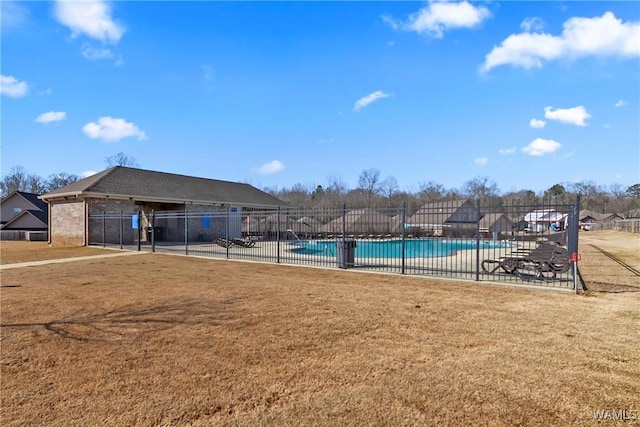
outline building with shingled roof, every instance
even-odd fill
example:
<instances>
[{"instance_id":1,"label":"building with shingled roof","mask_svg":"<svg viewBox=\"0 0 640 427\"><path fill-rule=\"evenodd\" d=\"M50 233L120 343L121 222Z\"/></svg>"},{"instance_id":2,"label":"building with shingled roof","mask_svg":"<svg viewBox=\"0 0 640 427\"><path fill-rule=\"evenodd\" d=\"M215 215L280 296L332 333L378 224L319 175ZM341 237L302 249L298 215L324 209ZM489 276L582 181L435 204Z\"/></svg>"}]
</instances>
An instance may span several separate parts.
<instances>
[{"instance_id":1,"label":"building with shingled roof","mask_svg":"<svg viewBox=\"0 0 640 427\"><path fill-rule=\"evenodd\" d=\"M141 212L143 225L149 225L148 216L153 211L203 211L229 208L234 212L239 212L245 209L267 209L288 205L281 200L248 184L174 174L121 166L116 166L43 195L39 198L49 204L49 243L71 245L90 245L91 235L89 215L110 212L118 212L124 215L132 215Z\"/></svg>"}]
</instances>

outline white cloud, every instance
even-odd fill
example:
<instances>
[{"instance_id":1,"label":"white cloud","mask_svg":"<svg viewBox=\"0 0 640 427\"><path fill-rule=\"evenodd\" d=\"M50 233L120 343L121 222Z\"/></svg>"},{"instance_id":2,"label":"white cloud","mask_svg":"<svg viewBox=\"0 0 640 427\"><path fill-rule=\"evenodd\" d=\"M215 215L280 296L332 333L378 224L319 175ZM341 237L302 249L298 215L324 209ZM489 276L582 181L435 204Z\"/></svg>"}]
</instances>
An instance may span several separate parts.
<instances>
[{"instance_id":1,"label":"white cloud","mask_svg":"<svg viewBox=\"0 0 640 427\"><path fill-rule=\"evenodd\" d=\"M44 124L48 124L54 122L58 122L66 119L66 112L59 112L51 111L44 113L40 114L35 120L35 122Z\"/></svg>"},{"instance_id":2,"label":"white cloud","mask_svg":"<svg viewBox=\"0 0 640 427\"><path fill-rule=\"evenodd\" d=\"M281 162L277 160L273 160L273 161L266 163L257 169L258 172L262 174L271 174L276 173L284 169L284 164Z\"/></svg>"},{"instance_id":3,"label":"white cloud","mask_svg":"<svg viewBox=\"0 0 640 427\"><path fill-rule=\"evenodd\" d=\"M476 165L483 166L487 164L488 162L488 158L486 157L475 158L474 162Z\"/></svg>"},{"instance_id":4,"label":"white cloud","mask_svg":"<svg viewBox=\"0 0 640 427\"><path fill-rule=\"evenodd\" d=\"M529 17L524 20L521 24L521 29L526 32L537 32L541 31L544 27L544 21L537 17Z\"/></svg>"},{"instance_id":5,"label":"white cloud","mask_svg":"<svg viewBox=\"0 0 640 427\"><path fill-rule=\"evenodd\" d=\"M401 29L407 31L414 31L421 34L426 34L436 38L442 38L444 31L451 29L462 28L471 28L476 26L491 15L488 9L482 6L476 7L467 1L457 2L445 2L435 1L429 3L427 6L410 15L407 21L403 23L388 16L383 16L382 19L395 30Z\"/></svg>"},{"instance_id":6,"label":"white cloud","mask_svg":"<svg viewBox=\"0 0 640 427\"><path fill-rule=\"evenodd\" d=\"M508 65L525 68L542 67L544 61L550 61L560 59L573 60L589 56L631 58L640 56L640 22L628 22L624 23L611 12L607 12L600 17L588 18L574 17L564 22L562 34L558 36L539 32L533 33L525 32L508 36L499 46L495 46L490 53L486 55L484 64L480 68L481 72L486 72L497 66Z\"/></svg>"},{"instance_id":7,"label":"white cloud","mask_svg":"<svg viewBox=\"0 0 640 427\"><path fill-rule=\"evenodd\" d=\"M628 105L628 102L623 100L619 100L615 103L614 107L619 108Z\"/></svg>"},{"instance_id":8,"label":"white cloud","mask_svg":"<svg viewBox=\"0 0 640 427\"><path fill-rule=\"evenodd\" d=\"M72 37L76 37L83 34L91 38L105 42L117 43L125 32L124 28L119 24L114 21L111 15L111 8L110 3L103 1L77 1L57 0L55 4L54 13L56 19L62 24L70 28L72 32Z\"/></svg>"},{"instance_id":9,"label":"white cloud","mask_svg":"<svg viewBox=\"0 0 640 427\"><path fill-rule=\"evenodd\" d=\"M27 94L28 88L28 84L24 81L20 81L14 77L10 76L0 75L0 90L1 94L10 97L14 98L18 98L23 96Z\"/></svg>"},{"instance_id":10,"label":"white cloud","mask_svg":"<svg viewBox=\"0 0 640 427\"><path fill-rule=\"evenodd\" d=\"M610 129L612 127L609 123L605 123L604 125L603 123L603 127L606 129Z\"/></svg>"},{"instance_id":11,"label":"white cloud","mask_svg":"<svg viewBox=\"0 0 640 427\"><path fill-rule=\"evenodd\" d=\"M144 131L141 131L135 124L127 122L123 119L106 116L98 119L97 123L93 122L88 123L82 127L83 132L92 139L100 139L108 141L117 141L124 138L131 137L137 137L139 141L148 139Z\"/></svg>"},{"instance_id":12,"label":"white cloud","mask_svg":"<svg viewBox=\"0 0 640 427\"><path fill-rule=\"evenodd\" d=\"M532 156L542 156L546 154L552 153L558 150L562 145L556 141L548 139L537 138L522 149L523 152Z\"/></svg>"},{"instance_id":13,"label":"white cloud","mask_svg":"<svg viewBox=\"0 0 640 427\"><path fill-rule=\"evenodd\" d=\"M91 47L85 47L81 54L87 59L90 60L94 60L113 59L115 56L111 50L102 48L103 49L98 49Z\"/></svg>"},{"instance_id":14,"label":"white cloud","mask_svg":"<svg viewBox=\"0 0 640 427\"><path fill-rule=\"evenodd\" d=\"M381 18L384 22L390 26L393 30L398 30L401 28L402 24L401 22L388 15L382 15Z\"/></svg>"},{"instance_id":15,"label":"white cloud","mask_svg":"<svg viewBox=\"0 0 640 427\"><path fill-rule=\"evenodd\" d=\"M504 149L500 149L498 150L499 154L503 155L507 155L514 154L516 150L516 147L510 147L512 148Z\"/></svg>"},{"instance_id":16,"label":"white cloud","mask_svg":"<svg viewBox=\"0 0 640 427\"><path fill-rule=\"evenodd\" d=\"M546 123L546 121L533 118L532 118L529 123L530 127L538 129L543 128L545 127Z\"/></svg>"},{"instance_id":17,"label":"white cloud","mask_svg":"<svg viewBox=\"0 0 640 427\"><path fill-rule=\"evenodd\" d=\"M590 113L588 113L584 106L579 106L566 109L558 109L554 110L551 106L544 107L545 114L545 118L579 126L587 126L586 120L592 117Z\"/></svg>"},{"instance_id":18,"label":"white cloud","mask_svg":"<svg viewBox=\"0 0 640 427\"><path fill-rule=\"evenodd\" d=\"M391 95L382 91L376 91L356 101L354 106L353 111L358 111L367 106L373 102L379 99L388 97Z\"/></svg>"},{"instance_id":19,"label":"white cloud","mask_svg":"<svg viewBox=\"0 0 640 427\"><path fill-rule=\"evenodd\" d=\"M99 172L91 170L89 170L87 171L85 171L80 174L81 178L86 178L90 176L94 175Z\"/></svg>"}]
</instances>

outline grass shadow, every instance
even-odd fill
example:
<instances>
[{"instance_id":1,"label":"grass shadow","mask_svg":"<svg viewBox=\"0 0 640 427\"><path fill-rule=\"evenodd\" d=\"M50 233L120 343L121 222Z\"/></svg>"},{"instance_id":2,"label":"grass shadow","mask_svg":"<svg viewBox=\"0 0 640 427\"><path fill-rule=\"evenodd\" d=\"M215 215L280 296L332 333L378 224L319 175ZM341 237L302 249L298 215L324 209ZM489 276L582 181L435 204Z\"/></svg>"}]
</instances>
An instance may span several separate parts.
<instances>
[{"instance_id":1,"label":"grass shadow","mask_svg":"<svg viewBox=\"0 0 640 427\"><path fill-rule=\"evenodd\" d=\"M0 328L41 327L48 331L67 339L84 342L95 341L129 341L146 338L150 335L178 326L207 325L230 325L244 327L248 325L232 321L238 317L234 307L235 301L211 301L189 300L181 302L142 308L138 306L126 306L101 313L86 315L79 313L71 315L69 319L62 319L45 322L21 323L1 323Z\"/></svg>"}]
</instances>

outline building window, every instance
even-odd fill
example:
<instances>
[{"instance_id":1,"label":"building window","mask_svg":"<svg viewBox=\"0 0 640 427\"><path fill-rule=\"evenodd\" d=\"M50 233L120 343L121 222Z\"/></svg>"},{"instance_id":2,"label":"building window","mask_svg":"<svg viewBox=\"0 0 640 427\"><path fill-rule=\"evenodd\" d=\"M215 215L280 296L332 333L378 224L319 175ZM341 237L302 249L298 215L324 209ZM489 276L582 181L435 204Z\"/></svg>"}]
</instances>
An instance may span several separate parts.
<instances>
[{"instance_id":1,"label":"building window","mask_svg":"<svg viewBox=\"0 0 640 427\"><path fill-rule=\"evenodd\" d=\"M14 218L21 214L22 210L22 208L16 207L18 208L13 208L13 218Z\"/></svg>"}]
</instances>

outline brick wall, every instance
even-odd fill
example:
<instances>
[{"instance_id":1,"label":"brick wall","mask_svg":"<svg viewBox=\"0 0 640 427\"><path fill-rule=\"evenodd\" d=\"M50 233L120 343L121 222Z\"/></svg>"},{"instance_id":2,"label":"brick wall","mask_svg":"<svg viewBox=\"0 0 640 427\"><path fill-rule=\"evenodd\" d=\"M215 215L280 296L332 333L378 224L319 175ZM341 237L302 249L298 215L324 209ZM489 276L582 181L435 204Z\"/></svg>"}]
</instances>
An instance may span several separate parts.
<instances>
[{"instance_id":1,"label":"brick wall","mask_svg":"<svg viewBox=\"0 0 640 427\"><path fill-rule=\"evenodd\" d=\"M96 221L92 220L89 221L89 244L102 244L104 235L104 243L111 244L119 244L121 240L123 245L130 245L137 241L137 230L133 230L131 226L131 216L137 212L138 208L133 201L127 200L99 199L86 199L89 215L100 215L104 213L108 214L108 219ZM122 226L122 234L119 233Z\"/></svg>"},{"instance_id":2,"label":"brick wall","mask_svg":"<svg viewBox=\"0 0 640 427\"><path fill-rule=\"evenodd\" d=\"M142 228L140 235L142 243L149 243L146 229L150 224L151 207L137 205L131 200L95 199L75 200L69 201L58 201L51 203L52 225L52 243L60 244L85 245L85 227L88 232L86 244L132 245L138 241L138 230L132 227L132 216L140 210L143 214L139 224ZM190 217L188 226L189 232L189 241L210 241L216 238L225 236L226 225L225 210L218 207L197 205L188 205L189 214L220 212L221 216L215 214L206 219L201 216ZM175 215L161 217L156 220L156 240L161 241L184 241L184 205L175 205ZM237 226L231 230L230 237L240 237L240 216L235 221ZM84 217L84 202L90 217L87 223ZM100 216L91 218L92 214Z\"/></svg>"},{"instance_id":3,"label":"brick wall","mask_svg":"<svg viewBox=\"0 0 640 427\"><path fill-rule=\"evenodd\" d=\"M50 235L51 243L55 245L66 245L81 246L85 244L84 234L85 228L85 220L84 216L85 210L84 200L75 199L67 201L57 201L50 204L51 217L50 230Z\"/></svg>"}]
</instances>

